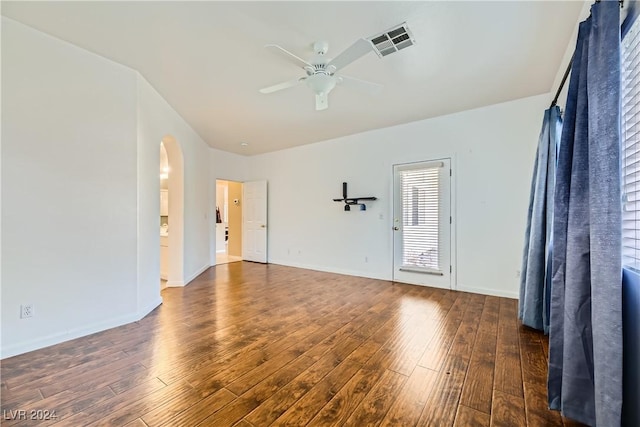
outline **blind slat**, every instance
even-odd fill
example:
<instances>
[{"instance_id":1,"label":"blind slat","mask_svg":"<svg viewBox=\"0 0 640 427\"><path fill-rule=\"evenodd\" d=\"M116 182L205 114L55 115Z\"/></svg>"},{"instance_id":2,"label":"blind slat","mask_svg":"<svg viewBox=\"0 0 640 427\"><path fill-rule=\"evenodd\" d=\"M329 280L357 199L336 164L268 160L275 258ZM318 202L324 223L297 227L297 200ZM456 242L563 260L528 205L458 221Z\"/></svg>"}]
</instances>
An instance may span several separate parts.
<instances>
[{"instance_id":1,"label":"blind slat","mask_svg":"<svg viewBox=\"0 0 640 427\"><path fill-rule=\"evenodd\" d=\"M622 253L623 265L632 267L640 265L640 35L638 20L626 35L621 57L622 64L622 145L622 189L624 193L622 219Z\"/></svg>"},{"instance_id":2,"label":"blind slat","mask_svg":"<svg viewBox=\"0 0 640 427\"><path fill-rule=\"evenodd\" d=\"M440 164L435 166L422 169L400 170L400 176L403 234L402 262L405 267L418 267L438 271L440 266L439 239L439 170Z\"/></svg>"}]
</instances>

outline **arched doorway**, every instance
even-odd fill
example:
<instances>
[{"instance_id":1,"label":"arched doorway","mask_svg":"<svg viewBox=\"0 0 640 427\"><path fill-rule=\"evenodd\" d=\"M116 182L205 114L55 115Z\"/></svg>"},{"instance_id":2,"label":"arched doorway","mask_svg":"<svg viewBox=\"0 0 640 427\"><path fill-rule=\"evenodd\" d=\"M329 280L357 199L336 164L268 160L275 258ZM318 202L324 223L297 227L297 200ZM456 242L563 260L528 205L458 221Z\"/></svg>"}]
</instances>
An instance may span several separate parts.
<instances>
[{"instance_id":1,"label":"arched doorway","mask_svg":"<svg viewBox=\"0 0 640 427\"><path fill-rule=\"evenodd\" d=\"M169 134L162 138L160 146L161 154L160 177L161 183L160 187L161 195L160 213L161 259L161 278L165 277L167 287L184 286L184 269L183 265L184 251L184 161L182 151L176 139Z\"/></svg>"}]
</instances>

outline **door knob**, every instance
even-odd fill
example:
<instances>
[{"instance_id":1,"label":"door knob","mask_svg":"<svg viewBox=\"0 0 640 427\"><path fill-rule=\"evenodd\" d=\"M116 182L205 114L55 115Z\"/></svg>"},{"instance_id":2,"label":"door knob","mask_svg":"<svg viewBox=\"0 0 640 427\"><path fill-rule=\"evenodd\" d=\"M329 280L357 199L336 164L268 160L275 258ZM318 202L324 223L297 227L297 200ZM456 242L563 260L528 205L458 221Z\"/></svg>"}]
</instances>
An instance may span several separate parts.
<instances>
[{"instance_id":1,"label":"door knob","mask_svg":"<svg viewBox=\"0 0 640 427\"><path fill-rule=\"evenodd\" d=\"M259 227L263 228L266 228L266 225L263 224Z\"/></svg>"},{"instance_id":2,"label":"door knob","mask_svg":"<svg viewBox=\"0 0 640 427\"><path fill-rule=\"evenodd\" d=\"M399 227L395 226L393 228L394 231L398 231L399 229Z\"/></svg>"}]
</instances>

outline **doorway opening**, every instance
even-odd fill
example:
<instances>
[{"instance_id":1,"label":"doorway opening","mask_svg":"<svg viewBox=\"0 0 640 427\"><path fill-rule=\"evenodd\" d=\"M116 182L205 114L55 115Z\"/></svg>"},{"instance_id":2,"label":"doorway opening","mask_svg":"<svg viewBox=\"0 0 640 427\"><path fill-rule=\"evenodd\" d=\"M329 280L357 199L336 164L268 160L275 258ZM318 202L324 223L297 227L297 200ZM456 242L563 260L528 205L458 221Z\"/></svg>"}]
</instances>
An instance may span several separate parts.
<instances>
[{"instance_id":1,"label":"doorway opening","mask_svg":"<svg viewBox=\"0 0 640 427\"><path fill-rule=\"evenodd\" d=\"M160 284L161 290L166 288L169 274L169 243L168 239L169 221L169 163L166 149L162 141L160 144Z\"/></svg>"},{"instance_id":2,"label":"doorway opening","mask_svg":"<svg viewBox=\"0 0 640 427\"><path fill-rule=\"evenodd\" d=\"M162 137L160 145L160 201L159 205L160 227L160 265L161 289L165 287L180 287L185 285L184 268L184 160L181 148L177 140L169 135Z\"/></svg>"},{"instance_id":3,"label":"doorway opening","mask_svg":"<svg viewBox=\"0 0 640 427\"><path fill-rule=\"evenodd\" d=\"M224 264L243 260L243 201L243 183L239 182L224 180L216 180L216 264Z\"/></svg>"}]
</instances>

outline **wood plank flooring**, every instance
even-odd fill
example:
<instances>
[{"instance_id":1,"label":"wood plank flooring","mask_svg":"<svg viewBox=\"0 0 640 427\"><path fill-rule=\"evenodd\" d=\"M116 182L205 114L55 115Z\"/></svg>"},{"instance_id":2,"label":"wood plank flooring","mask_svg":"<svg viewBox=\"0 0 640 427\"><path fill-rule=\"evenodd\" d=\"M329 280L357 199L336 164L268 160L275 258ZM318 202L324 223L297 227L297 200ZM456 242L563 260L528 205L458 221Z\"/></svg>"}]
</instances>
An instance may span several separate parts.
<instances>
[{"instance_id":1,"label":"wood plank flooring","mask_svg":"<svg viewBox=\"0 0 640 427\"><path fill-rule=\"evenodd\" d=\"M212 267L185 288L166 288L162 294L165 303L141 321L1 361L3 426L223 426L311 425L316 426L576 426L546 408L546 337L518 324L516 300L421 287L279 266L240 262ZM21 419L32 411L55 411L56 418L37 420Z\"/></svg>"}]
</instances>

